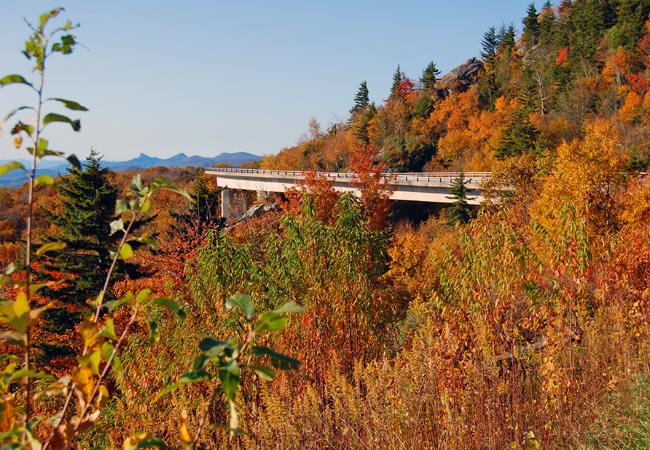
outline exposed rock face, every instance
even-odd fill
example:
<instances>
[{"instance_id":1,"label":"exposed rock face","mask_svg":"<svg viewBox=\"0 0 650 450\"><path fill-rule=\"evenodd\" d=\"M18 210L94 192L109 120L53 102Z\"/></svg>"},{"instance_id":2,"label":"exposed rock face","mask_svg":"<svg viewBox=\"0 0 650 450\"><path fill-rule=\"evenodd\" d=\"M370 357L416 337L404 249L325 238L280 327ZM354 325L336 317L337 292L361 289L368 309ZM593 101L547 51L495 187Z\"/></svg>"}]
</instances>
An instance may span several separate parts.
<instances>
[{"instance_id":1,"label":"exposed rock face","mask_svg":"<svg viewBox=\"0 0 650 450\"><path fill-rule=\"evenodd\" d=\"M236 226L248 222L254 218L259 217L267 213L272 211L276 211L280 210L280 206L276 203L270 204L271 205L259 203L252 206L231 225L225 228L229 230Z\"/></svg>"},{"instance_id":2,"label":"exposed rock face","mask_svg":"<svg viewBox=\"0 0 650 450\"><path fill-rule=\"evenodd\" d=\"M442 77L442 78L438 83L438 89L446 96L453 92L464 92L473 84L477 82L477 77L483 66L482 62L476 58L472 58L458 66Z\"/></svg>"}]
</instances>

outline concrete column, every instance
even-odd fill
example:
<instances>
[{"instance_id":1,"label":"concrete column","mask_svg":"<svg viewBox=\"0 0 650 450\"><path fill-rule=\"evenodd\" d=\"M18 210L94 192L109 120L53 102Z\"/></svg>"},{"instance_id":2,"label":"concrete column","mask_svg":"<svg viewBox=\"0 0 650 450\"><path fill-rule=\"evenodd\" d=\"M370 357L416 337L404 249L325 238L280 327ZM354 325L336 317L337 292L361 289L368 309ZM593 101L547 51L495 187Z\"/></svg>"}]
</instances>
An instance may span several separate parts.
<instances>
[{"instance_id":1,"label":"concrete column","mask_svg":"<svg viewBox=\"0 0 650 450\"><path fill-rule=\"evenodd\" d=\"M231 205L230 190L226 187L224 187L221 192L221 214L222 218L229 219L231 214Z\"/></svg>"}]
</instances>

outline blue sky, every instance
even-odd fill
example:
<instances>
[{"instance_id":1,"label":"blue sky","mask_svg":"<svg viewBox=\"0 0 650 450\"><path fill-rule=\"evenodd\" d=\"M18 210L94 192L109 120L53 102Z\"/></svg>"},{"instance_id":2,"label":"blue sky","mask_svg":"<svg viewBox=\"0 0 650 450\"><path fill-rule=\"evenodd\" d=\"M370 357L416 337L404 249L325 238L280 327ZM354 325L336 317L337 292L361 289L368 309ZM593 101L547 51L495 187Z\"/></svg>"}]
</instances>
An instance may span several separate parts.
<instances>
[{"instance_id":1,"label":"blue sky","mask_svg":"<svg viewBox=\"0 0 650 450\"><path fill-rule=\"evenodd\" d=\"M530 0L452 1L421 0L381 1L332 0L328 1L117 0L107 1L73 0L54 2L43 0L4 0L0 22L0 76L13 73L31 75L29 62L19 53L29 31L22 18L37 22L39 14L59 5L67 10L61 17L82 25L75 33L83 45L72 56L54 57L48 65L46 95L73 99L91 110L80 115L83 129L78 134L55 123L47 131L51 147L85 157L92 146L109 160L127 160L143 152L152 156L167 157L180 152L210 156L223 152L246 151L257 154L270 154L295 144L306 131L313 116L325 130L330 124L346 119L360 82L366 79L372 100L381 103L388 95L393 74L398 64L407 75L416 80L431 60L444 73L473 56L479 56L481 37L489 27L513 23L518 31ZM23 87L12 86L0 89L0 116L14 107L34 100ZM0 159L23 157L13 147L7 132L0 139ZM539 10L544 2L535 2Z\"/></svg>"}]
</instances>

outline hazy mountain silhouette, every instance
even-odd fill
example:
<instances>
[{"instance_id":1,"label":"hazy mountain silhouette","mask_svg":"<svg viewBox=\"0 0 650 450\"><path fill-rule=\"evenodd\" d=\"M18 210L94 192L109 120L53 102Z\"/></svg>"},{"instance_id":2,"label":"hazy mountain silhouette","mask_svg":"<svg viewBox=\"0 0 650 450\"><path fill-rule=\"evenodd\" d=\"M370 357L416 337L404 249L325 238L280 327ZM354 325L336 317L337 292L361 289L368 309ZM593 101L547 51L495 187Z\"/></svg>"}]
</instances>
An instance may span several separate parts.
<instances>
[{"instance_id":1,"label":"hazy mountain silhouette","mask_svg":"<svg viewBox=\"0 0 650 450\"><path fill-rule=\"evenodd\" d=\"M142 153L137 157L126 161L114 161L102 160L102 165L116 171L129 171L146 169L152 167L209 167L215 165L224 165L234 167L238 167L245 163L254 162L261 160L261 156L243 152L222 153L214 157L194 156L189 156L184 153L179 153L169 158L164 159L150 156ZM45 174L55 177L66 173L66 168L70 165L64 160L48 159L41 162L37 171L38 175ZM27 176L20 170L13 170L0 177L0 187L17 187L28 180ZM29 160L17 160L27 168L32 164ZM5 159L0 159L0 165L6 164L11 160Z\"/></svg>"}]
</instances>

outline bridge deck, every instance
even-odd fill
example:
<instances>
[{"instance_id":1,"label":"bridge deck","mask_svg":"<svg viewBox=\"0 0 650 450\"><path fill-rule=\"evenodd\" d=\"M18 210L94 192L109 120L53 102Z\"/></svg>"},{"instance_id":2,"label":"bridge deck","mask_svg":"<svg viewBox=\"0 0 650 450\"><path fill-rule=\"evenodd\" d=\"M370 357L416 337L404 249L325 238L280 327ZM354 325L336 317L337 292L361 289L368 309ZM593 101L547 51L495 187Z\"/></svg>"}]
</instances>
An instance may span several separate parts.
<instances>
[{"instance_id":1,"label":"bridge deck","mask_svg":"<svg viewBox=\"0 0 650 450\"><path fill-rule=\"evenodd\" d=\"M460 172L431 172L427 173L387 173L382 175L386 183L395 187L391 199L399 201L417 201L437 203L451 203L455 200L449 198L449 190L453 184L460 176ZM301 184L305 178L304 172L296 171L220 168L208 168L205 173L217 176L217 185L226 188L242 190L250 190L266 192L283 192L287 189ZM483 200L480 190L482 183L490 178L490 172L468 172L463 174L468 193L468 203L476 205L480 204ZM350 192L357 193L358 189L354 184L357 178L355 173L341 172L323 172L317 174L333 181L334 189L340 192Z\"/></svg>"}]
</instances>

